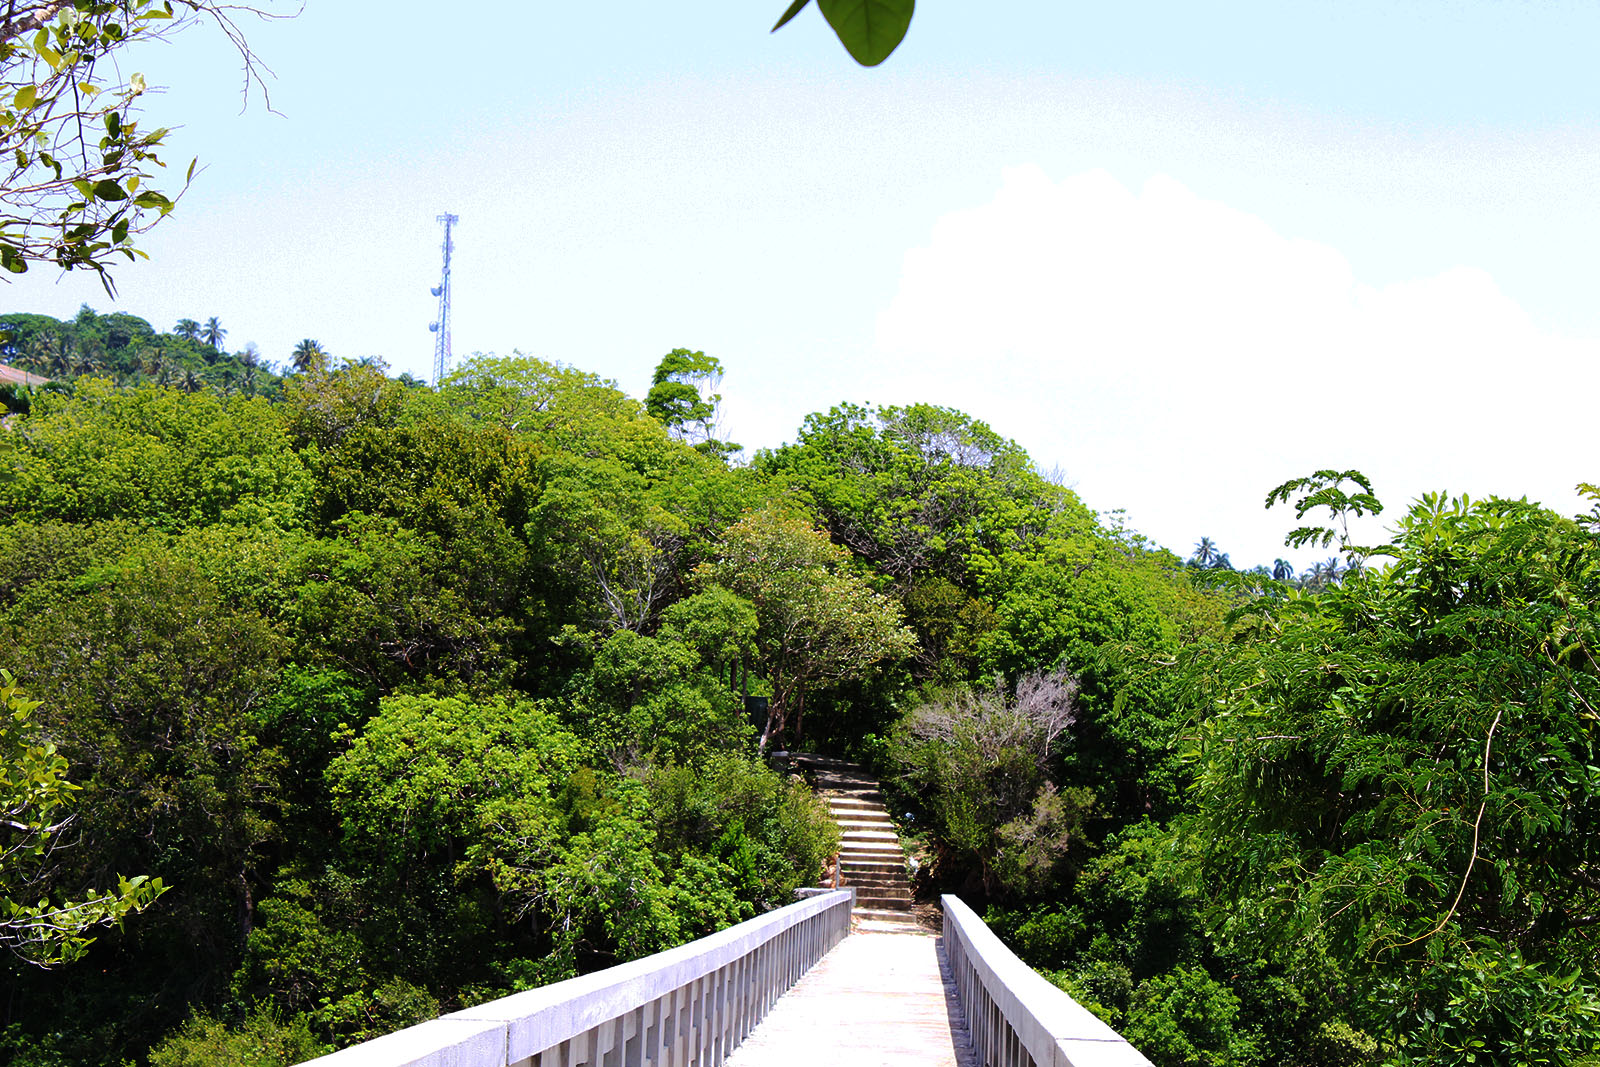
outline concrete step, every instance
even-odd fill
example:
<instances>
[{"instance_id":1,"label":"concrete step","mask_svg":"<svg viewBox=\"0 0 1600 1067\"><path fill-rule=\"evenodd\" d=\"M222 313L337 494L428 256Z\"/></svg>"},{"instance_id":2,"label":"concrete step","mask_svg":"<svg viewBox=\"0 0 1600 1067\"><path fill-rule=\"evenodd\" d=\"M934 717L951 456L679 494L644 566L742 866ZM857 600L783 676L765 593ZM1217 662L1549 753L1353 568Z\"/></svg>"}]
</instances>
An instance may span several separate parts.
<instances>
[{"instance_id":1,"label":"concrete step","mask_svg":"<svg viewBox=\"0 0 1600 1067\"><path fill-rule=\"evenodd\" d=\"M861 922L890 931L924 932L911 918L914 898L907 872L906 855L875 780L859 768L844 762L810 757L797 757L826 801L831 818L842 833L837 870L842 885L855 889L857 905L852 915Z\"/></svg>"},{"instance_id":2,"label":"concrete step","mask_svg":"<svg viewBox=\"0 0 1600 1067\"><path fill-rule=\"evenodd\" d=\"M841 813L855 811L872 814L887 814L886 804L881 800L852 796L845 796L836 795L828 797L830 812Z\"/></svg>"},{"instance_id":3,"label":"concrete step","mask_svg":"<svg viewBox=\"0 0 1600 1067\"><path fill-rule=\"evenodd\" d=\"M903 905L909 908L912 902L912 897L908 889L874 889L856 886L856 907L896 907Z\"/></svg>"},{"instance_id":4,"label":"concrete step","mask_svg":"<svg viewBox=\"0 0 1600 1067\"><path fill-rule=\"evenodd\" d=\"M882 888L909 889L909 881L902 875L898 876L878 875L862 875L852 872L842 872L844 883L862 888Z\"/></svg>"},{"instance_id":5,"label":"concrete step","mask_svg":"<svg viewBox=\"0 0 1600 1067\"><path fill-rule=\"evenodd\" d=\"M875 863L871 864L853 863L847 860L841 864L841 871L844 875L853 879L875 879L882 878L903 880L907 878L907 871L904 864Z\"/></svg>"},{"instance_id":6,"label":"concrete step","mask_svg":"<svg viewBox=\"0 0 1600 1067\"><path fill-rule=\"evenodd\" d=\"M830 757L812 753L796 752L790 753L790 757L794 762L814 767L840 769L856 771L861 770L860 766L850 761L835 757Z\"/></svg>"},{"instance_id":7,"label":"concrete step","mask_svg":"<svg viewBox=\"0 0 1600 1067\"><path fill-rule=\"evenodd\" d=\"M896 934L906 934L920 936L926 936L931 932L919 924L904 917L896 919L866 919L856 918L852 925L862 933Z\"/></svg>"},{"instance_id":8,"label":"concrete step","mask_svg":"<svg viewBox=\"0 0 1600 1067\"><path fill-rule=\"evenodd\" d=\"M830 807L845 808L861 808L881 810L885 808L885 802L868 796L864 796L858 792L831 794L826 793L820 794Z\"/></svg>"},{"instance_id":9,"label":"concrete step","mask_svg":"<svg viewBox=\"0 0 1600 1067\"><path fill-rule=\"evenodd\" d=\"M860 786L847 789L837 785L825 785L819 784L817 788L819 794L826 796L846 796L856 798L868 803L884 805L884 798L879 790L875 787Z\"/></svg>"},{"instance_id":10,"label":"concrete step","mask_svg":"<svg viewBox=\"0 0 1600 1067\"><path fill-rule=\"evenodd\" d=\"M862 773L827 770L810 771L812 782L819 791L835 789L852 792L864 790L877 791L881 784L875 779Z\"/></svg>"},{"instance_id":11,"label":"concrete step","mask_svg":"<svg viewBox=\"0 0 1600 1067\"><path fill-rule=\"evenodd\" d=\"M878 824L887 827L893 827L893 821L887 812L881 810L861 809L830 809L829 817L836 821L858 822Z\"/></svg>"},{"instance_id":12,"label":"concrete step","mask_svg":"<svg viewBox=\"0 0 1600 1067\"><path fill-rule=\"evenodd\" d=\"M854 811L832 811L829 816L842 828L848 827L879 828L893 830L894 825L891 819L885 814L881 813Z\"/></svg>"}]
</instances>

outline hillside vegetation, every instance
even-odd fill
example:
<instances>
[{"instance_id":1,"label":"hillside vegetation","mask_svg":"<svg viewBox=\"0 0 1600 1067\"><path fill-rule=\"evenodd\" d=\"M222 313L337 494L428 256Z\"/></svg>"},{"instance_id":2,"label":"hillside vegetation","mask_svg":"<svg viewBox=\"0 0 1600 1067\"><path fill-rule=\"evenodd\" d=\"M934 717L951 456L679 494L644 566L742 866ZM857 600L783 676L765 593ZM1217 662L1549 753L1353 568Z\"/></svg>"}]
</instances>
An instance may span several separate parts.
<instances>
[{"instance_id":1,"label":"hillside vegetation","mask_svg":"<svg viewBox=\"0 0 1600 1067\"><path fill-rule=\"evenodd\" d=\"M762 750L801 747L862 759L886 780L897 815L920 848L922 891L960 891L1027 960L1121 1029L1159 1065L1578 1062L1600 1043L1594 933L1599 917L1595 525L1520 502L1426 498L1404 515L1389 546L1336 546L1346 563L1308 584L1187 562L1106 521L994 429L948 408L841 406L809 416L792 443L749 459L715 435L714 358L676 349L643 403L591 373L522 357L476 357L438 389L389 379L377 362L332 362L318 346L281 375L123 317L84 314L73 327L106 335L105 366L40 363L65 327L16 315L14 362L65 381L13 393L0 444L0 663L37 708L17 720L29 746L64 758L73 821L39 850L5 857L0 895L14 902L77 900L140 874L161 883L89 944L8 939L0 1055L15 1064L285 1064L478 1001L655 952L777 906L819 875L836 837L805 785L768 769ZM1311 524L1377 504L1350 479L1329 471L1287 492ZM127 353L158 349L197 380L194 389ZM746 696L768 698L764 720L747 715Z\"/></svg>"}]
</instances>

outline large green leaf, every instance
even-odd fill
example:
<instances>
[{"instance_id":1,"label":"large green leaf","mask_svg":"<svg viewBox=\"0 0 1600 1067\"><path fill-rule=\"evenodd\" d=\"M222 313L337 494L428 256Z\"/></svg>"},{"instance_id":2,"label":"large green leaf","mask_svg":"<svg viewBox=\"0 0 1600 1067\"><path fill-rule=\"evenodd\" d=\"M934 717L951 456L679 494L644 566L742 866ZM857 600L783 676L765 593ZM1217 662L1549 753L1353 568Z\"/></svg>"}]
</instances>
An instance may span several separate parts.
<instances>
[{"instance_id":1,"label":"large green leaf","mask_svg":"<svg viewBox=\"0 0 1600 1067\"><path fill-rule=\"evenodd\" d=\"M907 33L914 12L914 0L817 0L820 9L851 56L864 66L877 66L892 53Z\"/></svg>"},{"instance_id":2,"label":"large green leaf","mask_svg":"<svg viewBox=\"0 0 1600 1067\"><path fill-rule=\"evenodd\" d=\"M775 32L786 24L800 12L809 2L809 0L794 0L774 26L771 32Z\"/></svg>"}]
</instances>

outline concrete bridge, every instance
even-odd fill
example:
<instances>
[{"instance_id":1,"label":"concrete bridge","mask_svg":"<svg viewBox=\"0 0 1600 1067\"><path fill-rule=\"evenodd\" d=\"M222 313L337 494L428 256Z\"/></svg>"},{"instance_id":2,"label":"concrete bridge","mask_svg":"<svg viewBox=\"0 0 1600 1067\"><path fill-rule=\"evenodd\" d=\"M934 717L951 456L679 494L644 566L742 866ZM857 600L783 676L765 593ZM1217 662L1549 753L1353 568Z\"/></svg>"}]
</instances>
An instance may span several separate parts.
<instances>
[{"instance_id":1,"label":"concrete bridge","mask_svg":"<svg viewBox=\"0 0 1600 1067\"><path fill-rule=\"evenodd\" d=\"M818 891L794 904L664 953L470 1008L310 1061L317 1067L734 1067L941 1065L969 1067L1150 1067L1149 1062L1114 1031L1014 956L956 896L943 896L943 934L852 931L853 889Z\"/></svg>"}]
</instances>

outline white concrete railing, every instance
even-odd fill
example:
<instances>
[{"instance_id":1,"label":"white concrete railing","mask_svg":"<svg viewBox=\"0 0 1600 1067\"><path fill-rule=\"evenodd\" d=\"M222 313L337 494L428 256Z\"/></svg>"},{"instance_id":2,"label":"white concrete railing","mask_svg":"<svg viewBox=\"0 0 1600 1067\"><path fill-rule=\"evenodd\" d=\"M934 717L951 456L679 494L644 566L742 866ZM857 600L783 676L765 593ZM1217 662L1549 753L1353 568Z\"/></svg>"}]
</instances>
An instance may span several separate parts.
<instances>
[{"instance_id":1,"label":"white concrete railing","mask_svg":"<svg viewBox=\"0 0 1600 1067\"><path fill-rule=\"evenodd\" d=\"M1016 957L960 899L949 894L942 897L944 945L979 1067L1151 1067L1150 1062L1111 1028Z\"/></svg>"},{"instance_id":2,"label":"white concrete railing","mask_svg":"<svg viewBox=\"0 0 1600 1067\"><path fill-rule=\"evenodd\" d=\"M853 891L841 890L818 894L678 948L587 975L485 1003L309 1061L304 1067L694 1067L719 1065L791 985L848 933Z\"/></svg>"}]
</instances>

